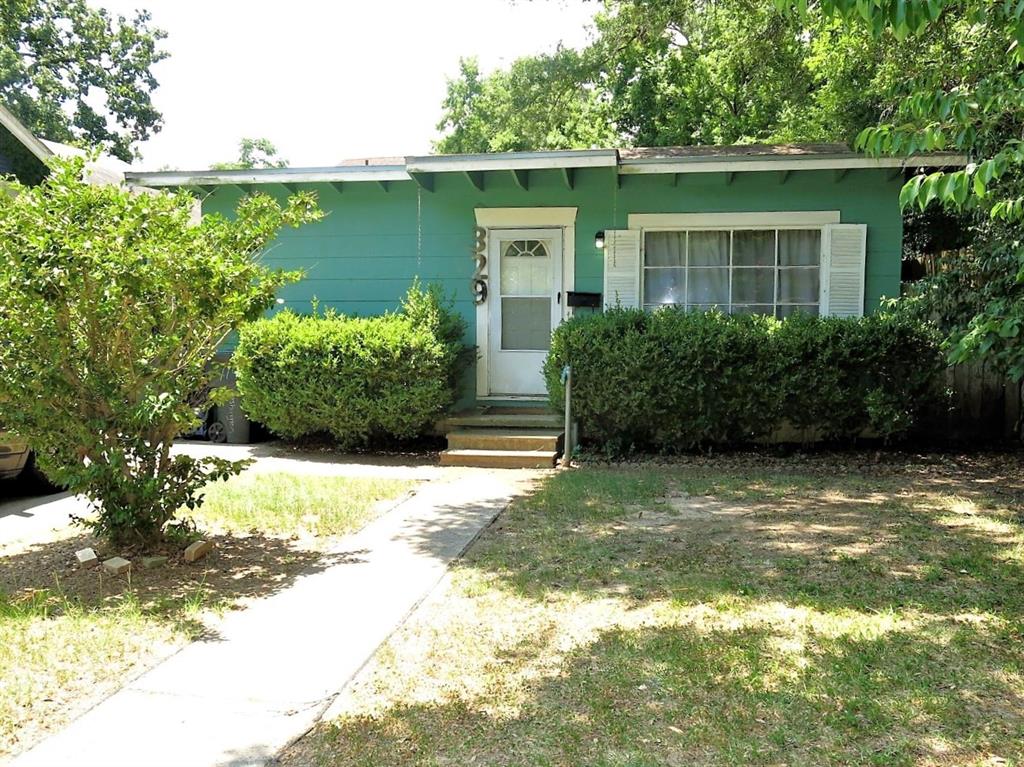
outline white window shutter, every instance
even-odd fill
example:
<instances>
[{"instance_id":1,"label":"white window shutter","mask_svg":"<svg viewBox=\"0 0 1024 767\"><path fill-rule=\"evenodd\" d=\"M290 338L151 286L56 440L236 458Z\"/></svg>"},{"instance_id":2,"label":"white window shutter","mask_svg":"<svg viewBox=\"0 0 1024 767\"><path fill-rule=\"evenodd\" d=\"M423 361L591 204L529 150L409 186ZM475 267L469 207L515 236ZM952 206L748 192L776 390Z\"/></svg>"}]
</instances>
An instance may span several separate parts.
<instances>
[{"instance_id":1,"label":"white window shutter","mask_svg":"<svg viewBox=\"0 0 1024 767\"><path fill-rule=\"evenodd\" d=\"M605 308L618 306L635 308L640 306L640 230L607 230L605 234L605 247L603 300Z\"/></svg>"},{"instance_id":2,"label":"white window shutter","mask_svg":"<svg viewBox=\"0 0 1024 767\"><path fill-rule=\"evenodd\" d=\"M831 224L824 227L821 279L821 314L842 317L860 317L864 314L866 246L867 226L863 224Z\"/></svg>"}]
</instances>

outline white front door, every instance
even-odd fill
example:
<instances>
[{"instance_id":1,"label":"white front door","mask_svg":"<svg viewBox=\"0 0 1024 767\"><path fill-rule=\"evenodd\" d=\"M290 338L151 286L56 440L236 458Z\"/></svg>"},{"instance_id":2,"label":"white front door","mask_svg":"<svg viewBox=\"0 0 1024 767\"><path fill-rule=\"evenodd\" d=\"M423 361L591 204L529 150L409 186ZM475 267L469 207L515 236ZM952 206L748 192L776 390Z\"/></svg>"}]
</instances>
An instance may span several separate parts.
<instances>
[{"instance_id":1,"label":"white front door","mask_svg":"<svg viewBox=\"0 0 1024 767\"><path fill-rule=\"evenodd\" d=\"M551 334L561 319L562 263L562 229L493 229L489 231L488 368L488 387L490 395L536 396L545 394L542 366L550 346Z\"/></svg>"}]
</instances>

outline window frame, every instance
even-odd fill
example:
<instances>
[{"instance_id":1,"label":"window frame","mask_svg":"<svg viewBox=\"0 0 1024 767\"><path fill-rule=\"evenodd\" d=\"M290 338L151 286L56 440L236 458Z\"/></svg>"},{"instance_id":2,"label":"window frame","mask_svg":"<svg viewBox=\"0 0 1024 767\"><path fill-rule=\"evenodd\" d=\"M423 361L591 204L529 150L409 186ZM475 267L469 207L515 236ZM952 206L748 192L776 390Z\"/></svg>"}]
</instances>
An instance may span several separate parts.
<instances>
[{"instance_id":1,"label":"window frame","mask_svg":"<svg viewBox=\"0 0 1024 767\"><path fill-rule=\"evenodd\" d=\"M793 270L810 268L806 266L781 266L779 262L779 231L819 231L818 278L818 294L816 304L819 317L825 304L826 281L823 276L826 265L826 233L827 223L793 223L773 224L765 222L756 223L738 217L730 221L709 222L700 224L683 223L640 227L640 256L639 305L645 311L654 311L661 307L674 306L689 310L689 272L691 268L716 268L714 267L689 267L689 231L727 231L729 235L728 281L728 300L725 312L732 315L733 299L733 275L735 269L773 269L772 316L778 316L779 307L811 306L810 304L784 303L778 300L780 269ZM734 234L738 231L775 231L774 262L772 266L734 266ZM648 232L663 232L686 233L686 263L682 266L647 266L646 237ZM683 287L684 302L680 304L652 304L646 300L647 269L682 269L685 276ZM746 303L741 306L767 306L767 304L756 304Z\"/></svg>"}]
</instances>

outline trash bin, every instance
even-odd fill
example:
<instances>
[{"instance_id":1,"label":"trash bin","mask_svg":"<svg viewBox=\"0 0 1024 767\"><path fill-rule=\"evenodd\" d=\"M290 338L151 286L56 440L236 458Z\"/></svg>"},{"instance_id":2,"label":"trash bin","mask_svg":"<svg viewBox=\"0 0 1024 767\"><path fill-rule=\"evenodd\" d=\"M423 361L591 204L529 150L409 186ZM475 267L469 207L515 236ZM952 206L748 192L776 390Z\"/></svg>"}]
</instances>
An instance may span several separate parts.
<instances>
[{"instance_id":1,"label":"trash bin","mask_svg":"<svg viewBox=\"0 0 1024 767\"><path fill-rule=\"evenodd\" d=\"M215 408L215 421L223 425L225 440L228 444L249 444L251 440L251 423L240 407L240 398L236 397L228 402ZM236 379L235 372L227 368L222 376L214 385L219 387L224 386L235 390Z\"/></svg>"},{"instance_id":2,"label":"trash bin","mask_svg":"<svg viewBox=\"0 0 1024 767\"><path fill-rule=\"evenodd\" d=\"M226 436L226 443L231 444L248 444L250 440L250 421L242 410L240 404L240 399L236 397L226 403L217 407L217 413L216 420L224 425Z\"/></svg>"}]
</instances>

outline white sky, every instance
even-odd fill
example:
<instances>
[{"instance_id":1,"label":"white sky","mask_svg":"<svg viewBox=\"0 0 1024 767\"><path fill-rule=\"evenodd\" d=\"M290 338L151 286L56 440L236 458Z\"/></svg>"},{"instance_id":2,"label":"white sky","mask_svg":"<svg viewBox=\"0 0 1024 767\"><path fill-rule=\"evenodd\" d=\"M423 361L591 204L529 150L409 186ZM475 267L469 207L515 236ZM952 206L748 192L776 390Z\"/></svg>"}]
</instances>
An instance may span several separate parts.
<instances>
[{"instance_id":1,"label":"white sky","mask_svg":"<svg viewBox=\"0 0 1024 767\"><path fill-rule=\"evenodd\" d=\"M292 166L333 165L345 158L427 153L434 138L447 77L456 75L459 56L478 56L485 72L504 65L519 56L550 50L559 42L577 48L587 41L589 21L601 3L571 0L261 0L92 0L92 4L129 16L136 7L148 8L155 24L169 32L164 46L171 56L153 70L160 84L153 97L164 118L163 130L140 147L144 159L135 165L150 170L161 168L197 169L236 158L238 140L243 136L269 138Z\"/></svg>"}]
</instances>

